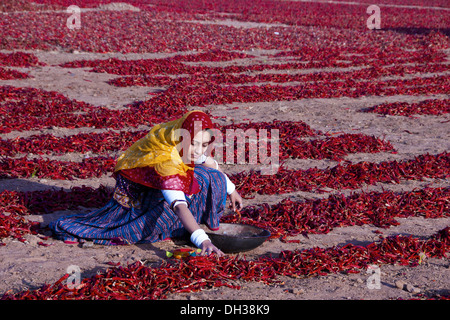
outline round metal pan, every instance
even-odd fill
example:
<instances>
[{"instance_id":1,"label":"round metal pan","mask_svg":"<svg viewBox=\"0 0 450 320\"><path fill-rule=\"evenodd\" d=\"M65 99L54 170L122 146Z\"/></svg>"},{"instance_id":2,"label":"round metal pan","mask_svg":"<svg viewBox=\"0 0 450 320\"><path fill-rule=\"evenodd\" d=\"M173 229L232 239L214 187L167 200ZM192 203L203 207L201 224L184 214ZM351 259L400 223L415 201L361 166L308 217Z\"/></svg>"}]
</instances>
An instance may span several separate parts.
<instances>
[{"instance_id":1,"label":"round metal pan","mask_svg":"<svg viewBox=\"0 0 450 320\"><path fill-rule=\"evenodd\" d=\"M206 228L205 230L214 245L224 252L227 253L234 253L248 251L260 246L264 241L270 237L270 232L267 230L253 226L241 224L237 224L221 223L218 231L212 231Z\"/></svg>"}]
</instances>

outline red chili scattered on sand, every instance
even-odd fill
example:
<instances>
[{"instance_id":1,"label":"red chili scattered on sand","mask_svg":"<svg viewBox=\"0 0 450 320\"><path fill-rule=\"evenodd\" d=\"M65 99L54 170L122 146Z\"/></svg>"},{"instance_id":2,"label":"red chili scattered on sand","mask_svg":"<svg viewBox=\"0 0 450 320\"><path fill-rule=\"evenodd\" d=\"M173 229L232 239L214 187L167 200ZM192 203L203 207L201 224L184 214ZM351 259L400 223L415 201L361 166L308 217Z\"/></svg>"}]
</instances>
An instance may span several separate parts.
<instances>
[{"instance_id":1,"label":"red chili scattered on sand","mask_svg":"<svg viewBox=\"0 0 450 320\"><path fill-rule=\"evenodd\" d=\"M268 0L191 1L163 0L128 1L142 11L100 11L83 13L83 32L62 30L68 15L62 12L38 12L50 9L63 10L73 3L69 0L34 0L37 4L21 1L5 0L0 6L0 11L15 13L2 15L0 33L9 35L0 41L0 50L54 50L57 42L58 48L92 52L176 52L198 50L197 54L183 54L167 58L128 61L117 59L69 62L61 67L90 67L92 72L105 72L124 76L110 81L112 85L165 86L164 90L147 100L127 105L121 110L113 110L70 99L58 93L38 89L0 86L0 133L58 127L72 128L87 127L122 129L171 120L180 116L190 107L217 104L281 101L314 98L447 94L450 87L447 59L448 38L440 31L447 27L448 14L429 9L383 8L383 26L388 32L369 32L361 21L358 6L326 3L280 3L275 6ZM271 283L279 281L278 276L305 277L340 272L359 272L370 264L396 263L415 267L424 253L428 257L444 258L450 247L450 231L449 226L428 239L398 236L388 237L364 247L351 245L282 252L278 257L263 257L253 261L232 257L193 257L184 261L165 262L159 267L147 267L138 262L128 266L116 266L88 279L74 290L65 286L66 274L53 284L15 294L5 293L2 299L161 299L174 292L190 292L212 287L225 286L238 289L235 280ZM397 216L422 216L429 218L449 216L448 188L426 188L422 190L397 194L390 192L357 194L348 197L332 196L323 200L296 202L287 199L275 205L243 208L239 220L269 228L273 236L287 242L299 242L286 237L299 234L324 233L343 225L370 223L380 227L395 225ZM274 177L242 172L232 176L242 194L248 196L254 193L284 193L300 190L322 192L321 188L352 189L382 181L398 183L401 179L449 178L449 153L435 155L421 155L412 160L349 164L345 162L329 169L287 170L282 167ZM45 135L1 141L0 179L32 176L56 179L89 178L111 172L115 159L104 157L85 159L80 163L39 159L9 158L24 153L84 152L86 145L100 153L120 150L139 137L140 133L121 133L123 140L109 132L88 137L82 134L61 138ZM10 191L0 192L0 238L11 237L25 243L24 235L36 232L40 224L27 221L23 215L50 212L63 208L74 210L78 205L99 207L111 197L111 190L80 187L68 191L54 190L25 193ZM283 136L280 157L342 160L345 155L356 152L395 152L389 142L370 136L345 134L333 137L314 131L304 123L285 122L234 124L222 128L278 128ZM379 105L364 111L396 115L441 115L448 112L448 99L430 99L417 103L396 102ZM35 55L22 52L0 53L0 79L25 79L27 74L8 68L42 66ZM281 51L263 58L285 60L272 63L210 67L198 62L255 59L248 51L275 48ZM223 20L221 12L228 12L226 19L288 25L259 28L238 28L222 25L197 23L187 20ZM286 71L316 68L350 68L357 68L347 71L286 74ZM97 7L104 0L83 1L83 7ZM433 0L431 6L446 6L446 0ZM303 134L315 138L308 141L298 140ZM115 21L107 27L99 28L105 21ZM346 45L329 45L337 39ZM441 74L434 76L423 75L428 72ZM314 36L310 31L310 26L315 26ZM412 4L401 0L396 4Z\"/></svg>"},{"instance_id":2,"label":"red chili scattered on sand","mask_svg":"<svg viewBox=\"0 0 450 320\"><path fill-rule=\"evenodd\" d=\"M450 113L450 99L429 99L419 102L411 103L405 102L401 102L385 103L369 108L363 110L363 111L388 115L409 116L417 114L428 115L441 115L445 113Z\"/></svg>"},{"instance_id":3,"label":"red chili scattered on sand","mask_svg":"<svg viewBox=\"0 0 450 320\"><path fill-rule=\"evenodd\" d=\"M427 188L416 191L396 193L391 191L363 193L359 193L345 197L341 195L331 195L325 199L318 200L296 201L285 199L274 205L263 204L243 208L240 212L240 216L229 215L222 218L222 222L235 223L239 222L246 224L253 225L270 230L272 238L279 238L286 242L293 242L285 238L301 234L305 236L309 233L327 233L337 227L369 224L383 228L399 224L394 218L399 217L421 216L425 218L437 218L450 216L450 187L445 188Z\"/></svg>"},{"instance_id":4,"label":"red chili scattered on sand","mask_svg":"<svg viewBox=\"0 0 450 320\"><path fill-rule=\"evenodd\" d=\"M450 176L450 154L446 152L434 155L426 154L418 156L410 160L396 161L386 161L378 163L366 162L339 164L333 167L324 169L313 168L305 170L291 170L280 167L277 173L273 175L263 175L257 171L241 172L230 176L230 179L236 184L237 188L242 195L248 197L255 193L262 194L276 194L300 191L308 191L323 192L322 188L332 188L336 190L345 189L355 189L360 187L364 184L373 184L379 182L383 182L398 183L402 180L419 180L425 177L445 179Z\"/></svg>"},{"instance_id":5,"label":"red chili scattered on sand","mask_svg":"<svg viewBox=\"0 0 450 320\"><path fill-rule=\"evenodd\" d=\"M128 265L109 268L103 272L89 278L83 279L80 287L73 289L68 288L64 282L70 274L66 274L53 284L47 284L38 289L19 292L14 294L7 292L2 296L2 300L30 300L53 299L61 300L106 299L165 299L170 293L193 292L214 287L225 286L236 289L241 289L234 281L254 281L266 283L280 283L279 276L299 277L324 276L337 272L358 273L372 264L395 264L417 266L422 256L437 258L444 258L450 249L450 226L427 239L421 239L410 236L391 236L369 244L365 247L349 244L327 248L315 248L281 252L278 257L262 257L251 262L238 256L226 256L219 258L212 256L197 256L182 260L163 261L159 267L148 267L139 262Z\"/></svg>"}]
</instances>

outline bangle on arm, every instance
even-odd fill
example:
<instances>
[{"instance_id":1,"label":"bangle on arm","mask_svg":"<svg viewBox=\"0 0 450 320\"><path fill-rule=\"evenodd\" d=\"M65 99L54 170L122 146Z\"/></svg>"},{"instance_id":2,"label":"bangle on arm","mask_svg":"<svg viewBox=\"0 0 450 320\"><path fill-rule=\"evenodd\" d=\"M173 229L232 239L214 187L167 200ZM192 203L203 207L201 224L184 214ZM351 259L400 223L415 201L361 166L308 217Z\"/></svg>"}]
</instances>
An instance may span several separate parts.
<instances>
[{"instance_id":1,"label":"bangle on arm","mask_svg":"<svg viewBox=\"0 0 450 320\"><path fill-rule=\"evenodd\" d=\"M209 238L205 231L202 229L197 229L191 234L190 239L193 244L199 248L200 248L202 243L206 240L209 240Z\"/></svg>"},{"instance_id":2,"label":"bangle on arm","mask_svg":"<svg viewBox=\"0 0 450 320\"><path fill-rule=\"evenodd\" d=\"M186 198L184 192L176 190L161 190L164 197L167 202L172 210L174 210L174 209L178 204L183 203L187 204Z\"/></svg>"},{"instance_id":3,"label":"bangle on arm","mask_svg":"<svg viewBox=\"0 0 450 320\"><path fill-rule=\"evenodd\" d=\"M185 194L181 191L173 190L162 190L162 193L165 199L170 206L173 211L176 206L183 203L188 205ZM190 237L191 242L200 249L202 243L206 240L209 240L209 237L203 229L200 228L193 231ZM198 224L193 224L196 226L194 227L191 225L194 223L190 223L192 228L198 228ZM190 213L189 211L189 216L194 219Z\"/></svg>"}]
</instances>

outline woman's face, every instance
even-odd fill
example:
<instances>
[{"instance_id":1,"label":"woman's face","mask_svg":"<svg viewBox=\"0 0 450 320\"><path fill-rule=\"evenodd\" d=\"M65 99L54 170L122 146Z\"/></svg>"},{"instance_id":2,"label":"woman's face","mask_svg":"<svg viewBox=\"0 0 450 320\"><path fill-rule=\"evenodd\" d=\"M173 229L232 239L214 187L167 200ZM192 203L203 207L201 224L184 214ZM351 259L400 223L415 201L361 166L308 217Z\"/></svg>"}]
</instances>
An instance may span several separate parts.
<instances>
[{"instance_id":1,"label":"woman's face","mask_svg":"<svg viewBox=\"0 0 450 320\"><path fill-rule=\"evenodd\" d=\"M188 162L195 162L201 155L205 153L211 141L211 136L210 132L206 130L202 130L197 133L192 140L191 143L188 148L187 157Z\"/></svg>"}]
</instances>

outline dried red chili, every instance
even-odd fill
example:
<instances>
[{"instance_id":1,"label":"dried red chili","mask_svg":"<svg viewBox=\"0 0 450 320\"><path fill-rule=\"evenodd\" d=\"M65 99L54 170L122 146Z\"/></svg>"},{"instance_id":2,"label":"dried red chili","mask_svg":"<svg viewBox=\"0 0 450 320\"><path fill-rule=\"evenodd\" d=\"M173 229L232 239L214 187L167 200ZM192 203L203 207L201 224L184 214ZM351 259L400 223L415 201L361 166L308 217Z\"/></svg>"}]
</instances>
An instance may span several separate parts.
<instances>
[{"instance_id":1,"label":"dried red chili","mask_svg":"<svg viewBox=\"0 0 450 320\"><path fill-rule=\"evenodd\" d=\"M70 289L63 282L70 276L66 274L52 285L44 285L40 289L23 291L14 294L7 292L2 296L2 300L36 299L165 299L169 293L192 292L214 287L225 286L236 289L241 288L229 281L257 281L265 283L272 283L279 282L278 276L302 277L325 276L331 273L341 272L356 273L367 268L370 264L393 264L397 263L412 266L417 266L422 254L428 257L440 258L444 257L450 249L450 226L427 239L421 239L410 236L395 236L384 238L379 242L371 243L364 247L351 244L326 248L313 247L309 249L281 252L278 257L262 257L254 261L248 261L237 256L211 257L196 256L185 260L175 260L171 263L164 262L158 267L148 267L139 262L133 263L125 267L119 266L107 269L103 272L83 280L78 288Z\"/></svg>"},{"instance_id":2,"label":"dried red chili","mask_svg":"<svg viewBox=\"0 0 450 320\"><path fill-rule=\"evenodd\" d=\"M434 115L441 115L445 113L450 113L450 99L429 99L414 103L402 102L385 103L362 110L368 112L378 113L388 115L410 116L415 114Z\"/></svg>"},{"instance_id":3,"label":"dried red chili","mask_svg":"<svg viewBox=\"0 0 450 320\"><path fill-rule=\"evenodd\" d=\"M421 216L425 218L438 218L450 215L450 188L446 188L427 188L416 191L397 193L391 191L363 193L354 194L346 197L342 195L331 195L327 198L318 200L296 201L285 199L274 205L263 204L256 206L245 207L240 212L240 218L233 215L225 216L221 222L234 223L239 222L256 226L270 230L272 238L280 238L285 242L293 242L285 238L301 234L305 236L309 233L327 233L337 227L370 224L379 227L386 228L392 225L398 225L395 217Z\"/></svg>"},{"instance_id":4,"label":"dried red chili","mask_svg":"<svg viewBox=\"0 0 450 320\"><path fill-rule=\"evenodd\" d=\"M238 173L230 176L230 178L236 185L240 193L245 196L249 196L254 193L265 194L275 194L292 192L297 191L312 191L321 192L321 188L346 189L353 189L361 187L364 184L373 184L377 182L390 182L399 183L400 179L413 180L419 180L424 177L430 177L447 179L450 174L449 170L450 166L450 155L446 152L434 155L427 154L418 156L411 160L397 161L386 161L378 163L362 162L354 164L339 164L331 168L323 169L313 168L306 170L289 170L281 167L276 174L268 176L259 173L255 171Z\"/></svg>"}]
</instances>

